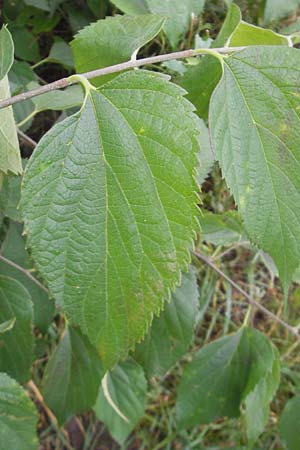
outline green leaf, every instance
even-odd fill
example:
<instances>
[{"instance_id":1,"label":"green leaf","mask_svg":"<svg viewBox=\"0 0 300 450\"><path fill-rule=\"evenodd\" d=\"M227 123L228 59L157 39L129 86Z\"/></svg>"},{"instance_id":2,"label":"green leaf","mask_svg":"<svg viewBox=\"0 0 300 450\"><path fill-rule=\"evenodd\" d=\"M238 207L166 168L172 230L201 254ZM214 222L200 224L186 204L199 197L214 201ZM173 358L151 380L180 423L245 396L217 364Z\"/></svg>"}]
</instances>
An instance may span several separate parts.
<instances>
[{"instance_id":1,"label":"green leaf","mask_svg":"<svg viewBox=\"0 0 300 450\"><path fill-rule=\"evenodd\" d=\"M289 37L274 32L274 31L255 26L251 24L241 21L232 34L229 39L228 46L232 47L258 45L280 45L289 46L290 42Z\"/></svg>"},{"instance_id":2,"label":"green leaf","mask_svg":"<svg viewBox=\"0 0 300 450\"><path fill-rule=\"evenodd\" d=\"M265 12L264 13L264 18L266 22L269 22L284 18L285 17L296 9L299 4L299 0L284 0L286 1L278 0L266 0Z\"/></svg>"},{"instance_id":3,"label":"green leaf","mask_svg":"<svg viewBox=\"0 0 300 450\"><path fill-rule=\"evenodd\" d=\"M225 20L219 33L212 46L214 48L223 47L227 46L230 37L240 22L242 17L241 12L238 6L233 3L229 7L226 16Z\"/></svg>"},{"instance_id":4,"label":"green leaf","mask_svg":"<svg viewBox=\"0 0 300 450\"><path fill-rule=\"evenodd\" d=\"M247 231L252 241L272 256L278 268L285 293L299 263L300 257L300 183L299 175L300 159L298 148L300 141L298 130L300 124L299 111L299 73L296 69L300 63L300 52L296 49L279 47L251 47L224 60L224 74L212 98L210 109L210 129L213 147L218 158L226 181L237 203Z\"/></svg>"},{"instance_id":5,"label":"green leaf","mask_svg":"<svg viewBox=\"0 0 300 450\"><path fill-rule=\"evenodd\" d=\"M161 310L164 300L179 280L180 270L185 270L190 259L189 250L197 227L196 186L193 175L197 162L199 125L191 104L182 97L182 91L160 75L140 70L124 73L105 85L99 92L93 89L88 92L82 110L55 126L41 140L28 164L24 178L21 204L33 257L54 296L63 307L69 319L80 326L97 347L106 366L110 367L143 337L153 315Z\"/></svg>"},{"instance_id":6,"label":"green leaf","mask_svg":"<svg viewBox=\"0 0 300 450\"><path fill-rule=\"evenodd\" d=\"M159 15L167 18L166 22L164 25L164 30L174 50L177 46L179 41L188 30L190 25L191 15L193 12L197 17L202 11L204 6L205 0L184 0L186 1L178 0L167 1L155 0L147 0L148 7L151 13Z\"/></svg>"},{"instance_id":7,"label":"green leaf","mask_svg":"<svg viewBox=\"0 0 300 450\"><path fill-rule=\"evenodd\" d=\"M280 435L282 440L286 445L288 450L299 450L300 446L300 436L299 432L300 422L300 397L296 396L289 400L286 404L282 415L280 421Z\"/></svg>"},{"instance_id":8,"label":"green leaf","mask_svg":"<svg viewBox=\"0 0 300 450\"><path fill-rule=\"evenodd\" d=\"M49 1L47 0L24 0L24 3L27 5L32 6L39 9L47 11L51 11L51 9L49 5Z\"/></svg>"},{"instance_id":9,"label":"green leaf","mask_svg":"<svg viewBox=\"0 0 300 450\"><path fill-rule=\"evenodd\" d=\"M14 47L12 38L10 33L7 28L3 26L0 31L0 53L1 57L0 68L0 81L6 76L10 69L13 63L14 57Z\"/></svg>"},{"instance_id":10,"label":"green leaf","mask_svg":"<svg viewBox=\"0 0 300 450\"><path fill-rule=\"evenodd\" d=\"M26 90L29 83L34 82L38 83L38 77L27 62L23 61L15 61L12 66L9 72L8 76L12 95L18 94Z\"/></svg>"},{"instance_id":11,"label":"green leaf","mask_svg":"<svg viewBox=\"0 0 300 450\"><path fill-rule=\"evenodd\" d=\"M238 243L242 241L246 241L245 231L243 227L241 219L236 211L228 211L221 214L204 213L199 219L201 225L202 235L201 234L202 240L215 245L230 245Z\"/></svg>"},{"instance_id":12,"label":"green leaf","mask_svg":"<svg viewBox=\"0 0 300 450\"><path fill-rule=\"evenodd\" d=\"M30 378L30 369L33 359L33 342L32 325L33 313L31 300L28 291L18 282L10 278L0 275L0 323L15 318L16 320L14 327L5 333L1 334L0 357L0 371L5 371L20 382L27 382Z\"/></svg>"},{"instance_id":13,"label":"green leaf","mask_svg":"<svg viewBox=\"0 0 300 450\"><path fill-rule=\"evenodd\" d=\"M166 302L164 310L159 317L154 318L153 322L150 329L143 342L137 346L134 357L144 368L149 377L156 375L164 375L177 361L180 357L184 355L192 341L194 334L195 323L199 306L199 296L196 277L194 271L191 267L190 272L182 274L182 283L172 295L170 303Z\"/></svg>"},{"instance_id":14,"label":"green leaf","mask_svg":"<svg viewBox=\"0 0 300 450\"><path fill-rule=\"evenodd\" d=\"M40 59L39 48L37 41L37 39L32 32L31 32L25 27L15 27L11 26L10 29L13 38L15 50L15 55L22 60L31 62L35 62Z\"/></svg>"},{"instance_id":15,"label":"green leaf","mask_svg":"<svg viewBox=\"0 0 300 450\"><path fill-rule=\"evenodd\" d=\"M215 156L213 153L211 145L210 140L208 129L203 120L200 121L201 132L199 140L200 147L199 160L199 166L197 172L197 180L200 186L204 182L208 175L212 167L215 160Z\"/></svg>"},{"instance_id":16,"label":"green leaf","mask_svg":"<svg viewBox=\"0 0 300 450\"><path fill-rule=\"evenodd\" d=\"M124 16L108 17L104 20L100 20L83 29L79 32L71 43L74 56L76 71L80 73L108 66L127 61L143 46L157 35L163 26L165 19L154 15L149 14L134 17L130 16ZM116 74L98 77L93 79L93 83L98 86L115 77Z\"/></svg>"},{"instance_id":17,"label":"green leaf","mask_svg":"<svg viewBox=\"0 0 300 450\"><path fill-rule=\"evenodd\" d=\"M10 106L0 110L0 172L8 173L9 171L16 175L22 173L22 167L19 146L13 114L12 107ZM0 81L0 100L10 97L10 90L7 76L5 76L3 80Z\"/></svg>"},{"instance_id":18,"label":"green leaf","mask_svg":"<svg viewBox=\"0 0 300 450\"><path fill-rule=\"evenodd\" d=\"M48 297L47 293L43 290L18 269L12 267L0 259L0 274L13 278L21 283L26 288L30 295L34 308L34 323L42 332L46 332L51 322L54 315L55 309L53 300ZM23 227L19 224L11 222L6 236L1 248L1 254L9 260L27 270L32 271L33 267L28 254L25 248L25 239L22 235Z\"/></svg>"},{"instance_id":19,"label":"green leaf","mask_svg":"<svg viewBox=\"0 0 300 450\"><path fill-rule=\"evenodd\" d=\"M16 317L12 317L12 318L6 321L1 323L0 326L0 333L4 333L11 330L14 326L16 321Z\"/></svg>"},{"instance_id":20,"label":"green leaf","mask_svg":"<svg viewBox=\"0 0 300 450\"><path fill-rule=\"evenodd\" d=\"M21 184L22 176L9 175L11 176L4 176L0 192L0 210L3 215L15 221L21 222L21 215L20 211L18 207L20 200L21 188Z\"/></svg>"},{"instance_id":21,"label":"green leaf","mask_svg":"<svg viewBox=\"0 0 300 450\"><path fill-rule=\"evenodd\" d=\"M60 111L76 107L82 104L84 96L81 86L75 85L76 86L71 86L64 90L63 91L55 90L36 97L32 100L34 104L35 108L35 114L45 110L53 110Z\"/></svg>"},{"instance_id":22,"label":"green leaf","mask_svg":"<svg viewBox=\"0 0 300 450\"><path fill-rule=\"evenodd\" d=\"M78 330L74 328L68 328L48 362L45 371L43 381L43 396L48 406L52 409L60 424L62 424L73 415L80 413L92 407L96 400L101 379L103 375L101 363L96 349L91 345L86 337Z\"/></svg>"},{"instance_id":23,"label":"green leaf","mask_svg":"<svg viewBox=\"0 0 300 450\"><path fill-rule=\"evenodd\" d=\"M27 62L23 61L15 61L8 75L10 86L12 96L26 91L30 90L30 85L34 84L34 87L38 87L38 78L35 73ZM34 104L32 100L29 99L27 100L13 105L13 110L14 116L16 123L20 123L27 117L33 113L34 109ZM25 126L23 125L19 127L24 131L31 126L32 119L27 121Z\"/></svg>"},{"instance_id":24,"label":"green leaf","mask_svg":"<svg viewBox=\"0 0 300 450\"><path fill-rule=\"evenodd\" d=\"M107 376L107 387L110 397L114 404L125 418L121 417L115 410L107 399L101 387L94 409L97 417L106 425L114 439L121 445L122 445L135 426L144 414L146 404L147 382L145 378L143 370L138 364L131 360L128 360L117 365Z\"/></svg>"},{"instance_id":25,"label":"green leaf","mask_svg":"<svg viewBox=\"0 0 300 450\"><path fill-rule=\"evenodd\" d=\"M278 353L263 334L254 329L248 328L242 328L238 333L226 336L207 345L198 352L191 363L186 367L179 385L177 404L177 416L180 427L193 426L202 423L208 423L223 416L238 417L242 404L246 422L248 439L251 445L263 430L268 418L269 404L279 384L279 360Z\"/></svg>"},{"instance_id":26,"label":"green leaf","mask_svg":"<svg viewBox=\"0 0 300 450\"><path fill-rule=\"evenodd\" d=\"M170 42L171 46L175 49L177 46L179 41L188 30L190 23L192 13L198 16L202 11L204 6L205 0L184 0L186 1L178 0L167 1L153 0L114 0L113 3L121 10L127 14L137 15L144 14L148 12L163 17L167 19L164 25L164 30Z\"/></svg>"},{"instance_id":27,"label":"green leaf","mask_svg":"<svg viewBox=\"0 0 300 450\"><path fill-rule=\"evenodd\" d=\"M138 15L139 14L145 14L149 12L148 6L147 4L147 0L114 0L111 2L117 6L117 8L118 8L126 14Z\"/></svg>"},{"instance_id":28,"label":"green leaf","mask_svg":"<svg viewBox=\"0 0 300 450\"><path fill-rule=\"evenodd\" d=\"M260 378L255 387L250 393L245 396L245 418L248 441L251 446L255 443L267 424L269 416L269 404L276 392L279 384L280 376L280 361L278 352L274 353L275 358L273 364L272 371L270 372L264 377L265 373L263 372L256 374ZM254 376L251 375L253 379L251 381L251 388L254 384ZM262 346L258 340L257 345L259 350ZM266 363L271 365L271 360ZM264 371L269 370L265 366Z\"/></svg>"},{"instance_id":29,"label":"green leaf","mask_svg":"<svg viewBox=\"0 0 300 450\"><path fill-rule=\"evenodd\" d=\"M66 43L63 39L56 37L56 39L50 50L50 52L46 60L49 62L59 63L68 68L74 68L74 61L72 51L70 45Z\"/></svg>"},{"instance_id":30,"label":"green leaf","mask_svg":"<svg viewBox=\"0 0 300 450\"><path fill-rule=\"evenodd\" d=\"M0 373L0 450L6 450L10 449L17 450L37 450L38 446L38 442L36 432L38 417L36 409L23 388L14 380L4 373Z\"/></svg>"}]
</instances>

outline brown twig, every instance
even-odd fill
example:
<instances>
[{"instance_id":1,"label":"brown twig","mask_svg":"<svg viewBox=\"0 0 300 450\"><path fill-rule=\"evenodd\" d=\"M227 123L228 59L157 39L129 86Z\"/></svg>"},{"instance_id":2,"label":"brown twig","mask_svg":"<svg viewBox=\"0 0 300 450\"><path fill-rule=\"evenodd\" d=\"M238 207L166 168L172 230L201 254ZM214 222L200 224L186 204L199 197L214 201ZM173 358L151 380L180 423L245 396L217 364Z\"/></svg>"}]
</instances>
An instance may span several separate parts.
<instances>
[{"instance_id":1,"label":"brown twig","mask_svg":"<svg viewBox=\"0 0 300 450\"><path fill-rule=\"evenodd\" d=\"M170 60L180 59L207 54L211 54L216 56L230 53L244 49L246 47L234 47L230 48L224 47L224 48L187 50L149 57L136 60L132 60L111 66L79 74L86 79L91 79L97 77L147 65ZM26 100L50 91L65 88L72 84L78 83L79 79L71 79L71 77L63 78L37 88L0 101L0 109Z\"/></svg>"},{"instance_id":2,"label":"brown twig","mask_svg":"<svg viewBox=\"0 0 300 450\"><path fill-rule=\"evenodd\" d=\"M262 305L256 301L244 290L233 280L227 275L217 266L214 263L210 258L204 255L197 251L191 252L199 259L202 261L217 273L224 279L234 288L241 294L245 297L247 301L273 320L280 324L299 340L300 340L300 336L297 328L292 326L273 313Z\"/></svg>"},{"instance_id":3,"label":"brown twig","mask_svg":"<svg viewBox=\"0 0 300 450\"><path fill-rule=\"evenodd\" d=\"M31 274L29 270L25 269L12 261L8 259L2 255L0 255L0 260L1 260L12 267L21 272L26 276L33 282L38 286L45 292L48 294L49 294L49 290L39 281Z\"/></svg>"},{"instance_id":4,"label":"brown twig","mask_svg":"<svg viewBox=\"0 0 300 450\"><path fill-rule=\"evenodd\" d=\"M17 129L17 132L21 139L33 148L35 148L37 146L37 142L35 141L30 137L19 129Z\"/></svg>"}]
</instances>

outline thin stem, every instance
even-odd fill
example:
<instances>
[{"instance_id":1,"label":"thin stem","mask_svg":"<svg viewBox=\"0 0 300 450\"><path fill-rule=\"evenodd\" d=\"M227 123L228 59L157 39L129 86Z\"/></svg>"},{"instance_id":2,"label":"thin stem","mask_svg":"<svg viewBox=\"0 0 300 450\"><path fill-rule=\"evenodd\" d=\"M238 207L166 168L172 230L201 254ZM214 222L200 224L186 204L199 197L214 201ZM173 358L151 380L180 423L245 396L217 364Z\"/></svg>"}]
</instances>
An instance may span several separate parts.
<instances>
[{"instance_id":1,"label":"thin stem","mask_svg":"<svg viewBox=\"0 0 300 450\"><path fill-rule=\"evenodd\" d=\"M22 131L19 129L17 129L17 132L21 139L33 148L35 148L37 146L37 142L35 141L30 137Z\"/></svg>"},{"instance_id":2,"label":"thin stem","mask_svg":"<svg viewBox=\"0 0 300 450\"><path fill-rule=\"evenodd\" d=\"M56 417L48 407L45 402L43 397L41 393L35 384L33 380L31 380L28 382L28 386L35 396L37 400L43 408L47 415L50 421L54 426L56 429L60 427L58 427L58 422Z\"/></svg>"},{"instance_id":3,"label":"thin stem","mask_svg":"<svg viewBox=\"0 0 300 450\"><path fill-rule=\"evenodd\" d=\"M233 280L227 275L217 266L214 263L210 258L204 255L197 251L193 251L193 253L197 258L201 260L212 269L217 273L230 284L234 288L241 294L245 297L247 301L273 320L280 324L285 328L299 340L300 340L300 336L296 327L293 327L259 303L256 301L245 291Z\"/></svg>"},{"instance_id":4,"label":"thin stem","mask_svg":"<svg viewBox=\"0 0 300 450\"><path fill-rule=\"evenodd\" d=\"M21 272L44 291L48 294L49 294L49 290L32 275L29 270L25 269L12 261L1 255L0 256L0 260L1 260L12 267Z\"/></svg>"},{"instance_id":5,"label":"thin stem","mask_svg":"<svg viewBox=\"0 0 300 450\"><path fill-rule=\"evenodd\" d=\"M209 54L214 56L221 60L221 55L225 55L237 51L243 50L245 47L226 47L222 48L208 49L207 48L192 50L192 49L161 55L135 60L131 60L126 62L80 74L83 78L90 79L97 77L118 72L129 69L170 60L180 59ZM42 94L48 92L58 89L62 89L72 84L78 83L80 79L72 79L70 82L70 77L60 79L40 87L0 101L0 109L26 100Z\"/></svg>"},{"instance_id":6,"label":"thin stem","mask_svg":"<svg viewBox=\"0 0 300 450\"><path fill-rule=\"evenodd\" d=\"M34 109L31 113L18 123L17 122L17 127L22 127L24 125L37 114L37 111Z\"/></svg>"},{"instance_id":7,"label":"thin stem","mask_svg":"<svg viewBox=\"0 0 300 450\"><path fill-rule=\"evenodd\" d=\"M41 65L48 62L49 61L48 57L46 58L41 60L31 66L31 69L34 70L40 66Z\"/></svg>"},{"instance_id":8,"label":"thin stem","mask_svg":"<svg viewBox=\"0 0 300 450\"><path fill-rule=\"evenodd\" d=\"M28 382L28 386L34 395L36 399L43 409L47 415L49 419L52 426L58 434L66 448L69 450L74 450L69 441L69 437L66 431L60 428L56 417L48 407L45 402L43 397L40 391L32 379Z\"/></svg>"}]
</instances>

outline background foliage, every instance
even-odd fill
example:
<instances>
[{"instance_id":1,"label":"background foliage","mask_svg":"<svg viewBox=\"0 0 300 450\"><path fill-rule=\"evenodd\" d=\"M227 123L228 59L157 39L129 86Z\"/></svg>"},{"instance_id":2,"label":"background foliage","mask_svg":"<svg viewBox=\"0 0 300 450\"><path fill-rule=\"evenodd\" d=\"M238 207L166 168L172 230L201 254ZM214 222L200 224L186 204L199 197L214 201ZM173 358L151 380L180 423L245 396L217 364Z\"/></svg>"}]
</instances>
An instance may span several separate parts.
<instances>
[{"instance_id":1,"label":"background foliage","mask_svg":"<svg viewBox=\"0 0 300 450\"><path fill-rule=\"evenodd\" d=\"M300 11L298 0L243 1L197 0L164 2L153 0L19 0L4 0L1 11L0 52L0 99L28 91L62 77L123 62L137 55L144 57L192 48L257 45L220 62L214 55L170 61L140 70L94 78L91 85L74 85L63 91L54 91L0 110L0 212L1 216L0 299L0 449L33 450L63 449L84 450L117 449L278 449L299 450L300 403L299 341L276 321L249 306L242 290L296 329L300 323L299 224L299 62L298 47ZM108 279L108 321L97 301L97 294ZM108 184L106 200L110 210L109 226L104 222L103 206L104 179ZM148 303L132 297L132 286L139 286ZM105 270L101 265L104 246L112 257ZM198 230L195 254L189 262L190 243ZM130 169L128 186L122 191L128 173L123 170L124 156ZM95 159L102 150L110 170ZM193 172L199 158L196 180L201 189L198 197ZM197 257L197 251L209 258L213 268ZM84 141L91 150L88 155L79 152ZM70 225L73 229L71 244L66 238ZM148 328L153 313L163 309ZM171 303L162 303L172 289ZM214 267L223 271L229 278L220 277ZM128 146L137 156L121 151ZM180 272L184 268L179 286L175 287ZM213 152L207 127L210 123ZM238 283L241 290L234 289L231 281ZM129 242L140 242L132 249Z\"/></svg>"}]
</instances>

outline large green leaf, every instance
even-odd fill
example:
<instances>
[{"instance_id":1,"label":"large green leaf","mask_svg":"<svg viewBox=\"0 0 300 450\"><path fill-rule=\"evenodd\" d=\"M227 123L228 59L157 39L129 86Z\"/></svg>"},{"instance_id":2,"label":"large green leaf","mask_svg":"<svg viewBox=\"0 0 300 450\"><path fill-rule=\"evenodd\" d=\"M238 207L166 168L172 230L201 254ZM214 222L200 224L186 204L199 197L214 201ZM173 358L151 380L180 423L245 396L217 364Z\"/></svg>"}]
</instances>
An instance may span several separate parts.
<instances>
[{"instance_id":1,"label":"large green leaf","mask_svg":"<svg viewBox=\"0 0 300 450\"><path fill-rule=\"evenodd\" d=\"M12 329L2 334L0 339L1 343L0 348L0 371L6 372L20 382L28 381L30 377L30 368L33 361L33 338L32 329L33 311L30 297L26 289L18 282L10 278L0 275L0 323L15 318L15 323Z\"/></svg>"},{"instance_id":2,"label":"large green leaf","mask_svg":"<svg viewBox=\"0 0 300 450\"><path fill-rule=\"evenodd\" d=\"M22 172L21 160L17 135L13 116L12 107L8 107L0 110L0 172L7 174L9 171L15 174L18 174ZM13 42L10 34L6 27L2 27L0 34L0 53L1 57L0 68L0 101L10 96L10 89L7 74L13 62L14 50Z\"/></svg>"},{"instance_id":3,"label":"large green leaf","mask_svg":"<svg viewBox=\"0 0 300 450\"><path fill-rule=\"evenodd\" d=\"M192 267L189 272L182 274L182 283L172 295L170 303L166 302L164 310L159 317L154 319L151 328L142 343L137 346L134 357L144 368L148 376L159 375L164 375L188 349L194 335L194 328L199 306L199 296L196 276Z\"/></svg>"},{"instance_id":4,"label":"large green leaf","mask_svg":"<svg viewBox=\"0 0 300 450\"><path fill-rule=\"evenodd\" d=\"M18 141L15 126L12 109L11 107L0 110L0 170L6 174L10 171L15 174L21 173L22 171L20 154ZM6 27L2 27L0 31L0 53L1 57L0 68L0 100L10 97L10 91L7 74L13 64L14 54L14 48L11 35Z\"/></svg>"},{"instance_id":5,"label":"large green leaf","mask_svg":"<svg viewBox=\"0 0 300 450\"><path fill-rule=\"evenodd\" d=\"M164 23L165 19L159 16L148 14L136 16L123 16L109 17L104 20L100 20L81 30L76 36L71 44L74 56L76 71L80 73L108 66L127 61L144 45L155 37L161 29ZM115 74L102 76L94 79L92 82L98 86L115 77Z\"/></svg>"},{"instance_id":6,"label":"large green leaf","mask_svg":"<svg viewBox=\"0 0 300 450\"><path fill-rule=\"evenodd\" d=\"M45 291L31 280L21 271L11 266L4 261L0 260L0 274L14 278L22 284L29 292L34 308L34 324L39 327L42 332L46 332L51 322L55 311L54 302L49 297ZM11 222L10 223L8 231L4 241L1 247L1 254L9 260L27 270L32 270L33 267L28 254L25 248L25 239L22 235L23 227L19 224ZM34 272L32 274L36 276Z\"/></svg>"},{"instance_id":7,"label":"large green leaf","mask_svg":"<svg viewBox=\"0 0 300 450\"><path fill-rule=\"evenodd\" d=\"M181 270L187 267L190 257L189 251L197 224L196 187L193 175L197 162L199 125L191 104L182 97L182 90L159 75L142 71L133 71L120 75L97 92L94 88L88 92L82 110L55 126L41 140L26 168L21 202L25 225L34 260L56 299L64 308L71 323L78 323L97 347L106 366L111 366L142 338L153 316L161 310L164 300L179 280Z\"/></svg>"},{"instance_id":8,"label":"large green leaf","mask_svg":"<svg viewBox=\"0 0 300 450\"><path fill-rule=\"evenodd\" d=\"M126 439L137 423L143 416L146 404L147 382L143 370L138 364L128 359L127 361L119 364L107 375L107 382L105 388L108 390L109 402L106 395L102 387L100 390L94 409L97 417L105 424L116 441L122 444Z\"/></svg>"},{"instance_id":9,"label":"large green leaf","mask_svg":"<svg viewBox=\"0 0 300 450\"><path fill-rule=\"evenodd\" d=\"M250 48L224 59L224 71L222 79L214 93L210 108L210 128L214 150L220 162L223 174L236 200L247 231L252 241L271 255L278 267L283 286L286 292L295 269L299 266L300 254L300 180L299 176L300 158L298 147L300 143L299 90L300 73L297 68L300 63L300 53L297 49L278 47L258 47Z\"/></svg>"},{"instance_id":10,"label":"large green leaf","mask_svg":"<svg viewBox=\"0 0 300 450\"><path fill-rule=\"evenodd\" d=\"M36 409L34 405L27 395L24 389L14 380L4 373L0 373L0 450L37 450L38 442L36 434L36 430L38 417Z\"/></svg>"},{"instance_id":11,"label":"large green leaf","mask_svg":"<svg viewBox=\"0 0 300 450\"><path fill-rule=\"evenodd\" d=\"M286 404L280 420L280 434L283 441L286 445L288 450L299 450L300 446L300 435L299 431L300 423L300 397L298 396L289 400Z\"/></svg>"},{"instance_id":12,"label":"large green leaf","mask_svg":"<svg viewBox=\"0 0 300 450\"><path fill-rule=\"evenodd\" d=\"M241 405L243 405L249 442L253 444L263 430L268 418L269 404L278 387L279 379L279 360L277 350L273 348L267 338L255 329L243 328L238 332L215 341L202 348L188 365L185 370L179 385L177 405L177 415L180 426L192 426L201 423L208 423L222 416L235 417L239 416Z\"/></svg>"},{"instance_id":13,"label":"large green leaf","mask_svg":"<svg viewBox=\"0 0 300 450\"><path fill-rule=\"evenodd\" d=\"M73 415L80 413L92 407L96 400L101 380L103 374L99 356L95 348L89 343L88 339L77 330L73 328L68 328L65 333L47 364L43 380L43 395L47 404L54 412L60 424L62 424Z\"/></svg>"},{"instance_id":14,"label":"large green leaf","mask_svg":"<svg viewBox=\"0 0 300 450\"><path fill-rule=\"evenodd\" d=\"M13 63L14 57L14 50L13 41L11 35L8 30L5 26L3 26L0 31L0 53L1 57L0 66L0 81L6 76L11 67Z\"/></svg>"}]
</instances>

